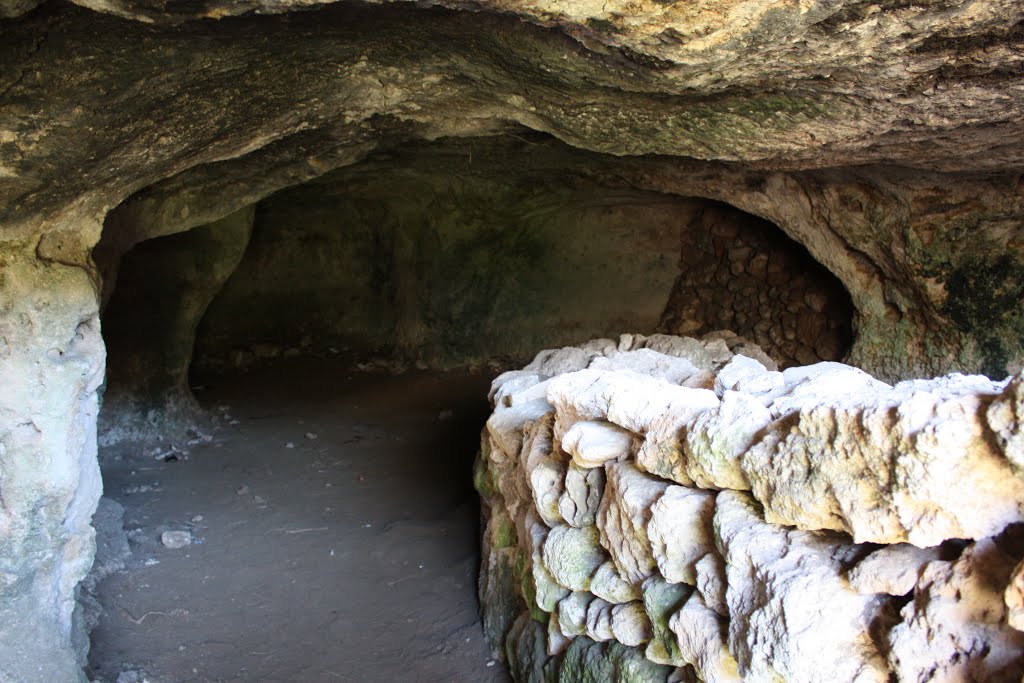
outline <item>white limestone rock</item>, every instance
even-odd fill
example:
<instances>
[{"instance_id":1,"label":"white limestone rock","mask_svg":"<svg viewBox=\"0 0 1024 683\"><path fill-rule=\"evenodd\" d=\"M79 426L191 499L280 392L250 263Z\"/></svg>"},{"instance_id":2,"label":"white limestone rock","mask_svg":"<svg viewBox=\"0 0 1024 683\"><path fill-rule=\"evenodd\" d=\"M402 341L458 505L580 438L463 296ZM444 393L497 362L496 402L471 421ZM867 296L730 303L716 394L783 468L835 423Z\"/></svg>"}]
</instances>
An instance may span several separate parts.
<instances>
[{"instance_id":1,"label":"white limestone rock","mask_svg":"<svg viewBox=\"0 0 1024 683\"><path fill-rule=\"evenodd\" d=\"M1010 582L1004 592L1004 602L1007 608L1007 621L1010 626L1020 631L1024 631L1024 560L1016 565L1011 575Z\"/></svg>"},{"instance_id":2,"label":"white limestone rock","mask_svg":"<svg viewBox=\"0 0 1024 683\"><path fill-rule=\"evenodd\" d=\"M1017 474L1024 474L1024 373L1019 373L1011 379L996 399L991 403L986 412L987 422L1005 456L1013 465Z\"/></svg>"},{"instance_id":3,"label":"white limestone rock","mask_svg":"<svg viewBox=\"0 0 1024 683\"><path fill-rule=\"evenodd\" d=\"M601 565L596 571L590 582L590 591L595 595L610 603L617 604L624 604L641 598L641 592L637 586L630 583L621 577L614 562L610 560Z\"/></svg>"},{"instance_id":4,"label":"white limestone rock","mask_svg":"<svg viewBox=\"0 0 1024 683\"><path fill-rule=\"evenodd\" d=\"M957 561L950 562L936 561L926 565L914 593L914 599L901 610L903 621L889 632L889 663L900 680L917 681L1020 681L1024 672L1024 633L1008 626L1003 589L1010 580L1017 559L1004 553L993 539L984 539L970 546Z\"/></svg>"},{"instance_id":5,"label":"white limestone rock","mask_svg":"<svg viewBox=\"0 0 1024 683\"><path fill-rule=\"evenodd\" d=\"M985 410L1002 386L981 377L950 376L934 380L908 382L880 391L870 387L843 392L841 384L827 390L824 403L821 395L808 390L809 402L797 407L795 413L772 424L766 436L743 455L742 464L756 498L765 504L766 518L771 522L805 529L835 529L850 532L856 540L888 544L906 542L922 547L934 546L949 538L977 539L995 535L1011 523L1024 520L1024 481L997 447L986 422Z\"/></svg>"},{"instance_id":6,"label":"white limestone rock","mask_svg":"<svg viewBox=\"0 0 1024 683\"><path fill-rule=\"evenodd\" d=\"M871 402L872 398L891 387L861 370L838 362L822 362L813 365L791 367L782 372L784 387L771 391L772 399L771 407L774 417L780 417L810 405L828 404L837 400L848 400L852 397L859 397L866 402Z\"/></svg>"},{"instance_id":7,"label":"white limestone rock","mask_svg":"<svg viewBox=\"0 0 1024 683\"><path fill-rule=\"evenodd\" d=\"M750 486L748 479L741 466L741 459L772 420L771 412L761 403L751 396L727 389L723 394L720 405L699 414L686 430L684 453L687 474L695 485L703 488L749 490Z\"/></svg>"},{"instance_id":8,"label":"white limestone rock","mask_svg":"<svg viewBox=\"0 0 1024 683\"><path fill-rule=\"evenodd\" d=\"M496 449L507 455L514 455L520 453L524 437L523 428L529 423L535 421L553 410L552 406L542 398L504 408L496 408L488 420L486 426L487 431L494 443Z\"/></svg>"},{"instance_id":9,"label":"white limestone rock","mask_svg":"<svg viewBox=\"0 0 1024 683\"><path fill-rule=\"evenodd\" d=\"M612 464L606 468L607 483L597 519L601 543L609 552L621 576L631 583L639 584L653 573L656 567L646 529L649 522L651 506L666 492L668 484L639 470L630 462Z\"/></svg>"},{"instance_id":10,"label":"white limestone rock","mask_svg":"<svg viewBox=\"0 0 1024 683\"><path fill-rule=\"evenodd\" d=\"M599 533L595 527L575 527L560 525L550 530L545 539L543 549L543 564L559 584L573 591L590 591L591 580L598 568L608 559L606 553L599 540Z\"/></svg>"},{"instance_id":11,"label":"white limestone rock","mask_svg":"<svg viewBox=\"0 0 1024 683\"><path fill-rule=\"evenodd\" d=\"M651 507L651 516L646 530L650 540L652 552L661 575L670 582L683 582L696 585L696 563L715 548L712 523L715 506L715 493L679 486L669 486L664 493Z\"/></svg>"},{"instance_id":12,"label":"white limestone rock","mask_svg":"<svg viewBox=\"0 0 1024 683\"><path fill-rule=\"evenodd\" d=\"M585 468L599 467L610 461L622 460L629 456L634 437L632 433L609 422L601 421L584 421L575 423L561 439L561 448L572 456L574 462L579 466Z\"/></svg>"},{"instance_id":13,"label":"white limestone rock","mask_svg":"<svg viewBox=\"0 0 1024 683\"><path fill-rule=\"evenodd\" d=\"M586 623L587 609L594 596L586 592L575 592L564 598L558 603L556 613L552 616L557 616L559 628L562 634L568 637L573 637L586 634Z\"/></svg>"},{"instance_id":14,"label":"white limestone rock","mask_svg":"<svg viewBox=\"0 0 1024 683\"><path fill-rule=\"evenodd\" d=\"M752 394L759 394L781 389L786 385L782 373L769 371L764 364L753 358L742 355L737 355L718 371L714 387L716 394L720 397L727 391L737 391Z\"/></svg>"},{"instance_id":15,"label":"white limestone rock","mask_svg":"<svg viewBox=\"0 0 1024 683\"><path fill-rule=\"evenodd\" d=\"M645 347L663 354L687 359L699 369L706 370L713 372L727 363L733 356L724 340L713 336L707 336L699 341L689 337L681 337L659 334L648 336L644 343Z\"/></svg>"},{"instance_id":16,"label":"white limestone rock","mask_svg":"<svg viewBox=\"0 0 1024 683\"><path fill-rule=\"evenodd\" d=\"M940 555L938 547L922 549L909 544L902 543L884 547L870 554L849 571L848 576L851 585L858 593L865 594L883 593L895 596L902 596L911 592L917 583L922 570L927 563L938 560Z\"/></svg>"},{"instance_id":17,"label":"white limestone rock","mask_svg":"<svg viewBox=\"0 0 1024 683\"><path fill-rule=\"evenodd\" d=\"M651 624L642 602L634 601L629 603L613 605L611 612L611 628L614 639L623 644L632 647L636 647L644 644L651 640L652 635Z\"/></svg>"},{"instance_id":18,"label":"white limestone rock","mask_svg":"<svg viewBox=\"0 0 1024 683\"><path fill-rule=\"evenodd\" d=\"M640 374L663 379L672 384L682 385L695 375L703 375L704 372L687 359L663 354L646 348L624 352L620 352L610 356L596 358L590 363L589 368L599 370L627 370Z\"/></svg>"},{"instance_id":19,"label":"white limestone rock","mask_svg":"<svg viewBox=\"0 0 1024 683\"><path fill-rule=\"evenodd\" d=\"M608 339L594 339L582 345L541 351L535 357L523 370L527 372L535 373L545 378L573 372L587 368L595 357L604 356L614 353L617 349L617 343Z\"/></svg>"},{"instance_id":20,"label":"white limestone rock","mask_svg":"<svg viewBox=\"0 0 1024 683\"><path fill-rule=\"evenodd\" d=\"M554 413L547 413L524 428L525 435L521 456L521 462L527 478L536 510L547 525L553 527L561 524L565 521L560 511L560 503L568 462L553 446L552 431Z\"/></svg>"},{"instance_id":21,"label":"white limestone rock","mask_svg":"<svg viewBox=\"0 0 1024 683\"><path fill-rule=\"evenodd\" d=\"M711 683L738 683L743 680L739 675L737 662L727 648L728 621L707 606L699 593L693 593L680 610L669 619L669 626L676 636L682 658L693 666L701 680Z\"/></svg>"},{"instance_id":22,"label":"white limestone rock","mask_svg":"<svg viewBox=\"0 0 1024 683\"><path fill-rule=\"evenodd\" d=\"M522 522L525 530L518 535L526 541L526 550L529 564L528 569L528 578L532 583L536 606L548 613L555 611L558 602L570 594L570 590L560 584L546 567L543 560L543 550L549 530L542 522L534 511L529 511Z\"/></svg>"},{"instance_id":23,"label":"white limestone rock","mask_svg":"<svg viewBox=\"0 0 1024 683\"><path fill-rule=\"evenodd\" d=\"M581 527L596 524L596 515L604 489L605 481L605 473L603 468L583 468L570 461L566 471L563 491L559 500L559 512L563 519L572 526Z\"/></svg>"},{"instance_id":24,"label":"white limestone rock","mask_svg":"<svg viewBox=\"0 0 1024 683\"><path fill-rule=\"evenodd\" d=\"M738 662L740 675L747 681L767 681L848 683L887 682L887 666L869 634L871 625L882 605L881 597L859 595L848 587L842 562L852 554L850 546L842 544L836 535L789 530L768 524L762 518L758 504L746 493L727 491L718 494L714 523L720 550L726 561L730 626L728 646Z\"/></svg>"},{"instance_id":25,"label":"white limestone rock","mask_svg":"<svg viewBox=\"0 0 1024 683\"><path fill-rule=\"evenodd\" d=\"M696 588L703 598L705 604L721 616L727 617L729 613L727 598L727 577L724 559L714 550L703 557L695 564L696 578Z\"/></svg>"},{"instance_id":26,"label":"white limestone rock","mask_svg":"<svg viewBox=\"0 0 1024 683\"><path fill-rule=\"evenodd\" d=\"M562 654L570 645L573 638L565 635L560 629L558 614L551 613L548 620L547 639L547 647L546 651L549 656L556 656Z\"/></svg>"},{"instance_id":27,"label":"white limestone rock","mask_svg":"<svg viewBox=\"0 0 1024 683\"><path fill-rule=\"evenodd\" d=\"M634 433L644 435L666 425L683 424L698 413L719 403L713 391L676 386L661 379L625 370L615 371L589 369L556 377L548 384L547 399L557 411L555 434L559 440L576 422L606 420Z\"/></svg>"},{"instance_id":28,"label":"white limestone rock","mask_svg":"<svg viewBox=\"0 0 1024 683\"><path fill-rule=\"evenodd\" d=\"M614 639L612 628L612 611L615 606L596 597L588 604L586 616L586 636L598 642L604 642Z\"/></svg>"}]
</instances>

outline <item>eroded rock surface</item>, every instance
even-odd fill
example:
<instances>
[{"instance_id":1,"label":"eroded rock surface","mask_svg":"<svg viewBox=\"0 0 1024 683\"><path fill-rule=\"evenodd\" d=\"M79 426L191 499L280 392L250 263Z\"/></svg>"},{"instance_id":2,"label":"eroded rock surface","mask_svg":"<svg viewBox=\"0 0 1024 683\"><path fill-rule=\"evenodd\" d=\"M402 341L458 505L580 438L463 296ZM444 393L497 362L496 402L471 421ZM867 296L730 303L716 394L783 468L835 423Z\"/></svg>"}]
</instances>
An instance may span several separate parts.
<instances>
[{"instance_id":1,"label":"eroded rock surface","mask_svg":"<svg viewBox=\"0 0 1024 683\"><path fill-rule=\"evenodd\" d=\"M539 385L511 372L495 382L496 416L539 400L546 407L542 417L519 421L525 439L490 439L521 449L479 461L509 493L485 493L496 501L525 500L507 469L527 470L536 459L536 425L553 425L549 449L563 459L576 452L589 431L614 437L613 457L596 456L565 469L563 502L569 489L601 498L592 524L544 526L535 504L506 505L509 514L524 516L531 536L518 539L540 625L547 635L548 671L559 670L567 681L584 680L609 666L606 660L587 660L588 673L578 669L581 654L603 643L628 649L630 660L674 668L677 680L851 682L902 680L1018 680L1024 672L1020 563L1024 555L1021 481L1009 456L1016 437L1013 414L1019 377L1005 383L962 374L889 386L852 367L829 363L777 372L752 358L733 357L719 335L703 340L663 337L653 340L666 359L633 355L634 336L541 355L533 367L556 358L564 371L545 380L546 396L517 404L516 395ZM711 390L680 386L700 371L712 373ZM664 460L658 468L641 466L653 443ZM602 472L604 487L581 486L581 477ZM508 429L512 422L491 418L490 431ZM695 370L682 372L674 358L686 358Z\"/></svg>"}]
</instances>

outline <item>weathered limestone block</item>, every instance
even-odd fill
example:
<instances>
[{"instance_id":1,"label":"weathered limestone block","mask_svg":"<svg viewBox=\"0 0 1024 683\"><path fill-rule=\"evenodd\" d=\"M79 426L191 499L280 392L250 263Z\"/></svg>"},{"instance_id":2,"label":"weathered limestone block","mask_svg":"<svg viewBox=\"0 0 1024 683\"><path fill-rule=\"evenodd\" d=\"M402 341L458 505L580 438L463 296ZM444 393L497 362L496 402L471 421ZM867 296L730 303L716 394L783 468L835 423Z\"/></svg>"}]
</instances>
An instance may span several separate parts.
<instances>
[{"instance_id":1,"label":"weathered limestone block","mask_svg":"<svg viewBox=\"0 0 1024 683\"><path fill-rule=\"evenodd\" d=\"M1020 631L1024 631L1024 561L1021 561L1013 570L1009 584L1004 592L1004 599L1007 609L1007 621L1010 626Z\"/></svg>"},{"instance_id":2,"label":"weathered limestone block","mask_svg":"<svg viewBox=\"0 0 1024 683\"><path fill-rule=\"evenodd\" d=\"M584 468L599 467L610 461L622 460L629 455L634 437L630 432L608 422L586 421L576 423L566 432L561 441L562 449L571 455L577 465Z\"/></svg>"},{"instance_id":3,"label":"weathered limestone block","mask_svg":"<svg viewBox=\"0 0 1024 683\"><path fill-rule=\"evenodd\" d=\"M687 359L663 354L647 348L617 353L606 357L595 358L588 367L597 370L627 370L640 374L663 379L673 384L695 388L706 388L707 381L714 381L714 376L709 371L700 369Z\"/></svg>"},{"instance_id":4,"label":"weathered limestone block","mask_svg":"<svg viewBox=\"0 0 1024 683\"><path fill-rule=\"evenodd\" d=\"M525 367L524 371L537 374L544 378L575 372L587 368L595 358L609 355L615 352L617 348L617 343L609 339L595 339L578 346L574 346L542 351L538 353L530 364Z\"/></svg>"},{"instance_id":5,"label":"weathered limestone block","mask_svg":"<svg viewBox=\"0 0 1024 683\"><path fill-rule=\"evenodd\" d=\"M738 662L740 676L749 681L830 681L838 683L888 680L888 669L870 635L871 623L881 606L880 597L858 595L846 583L843 562L857 550L841 542L835 535L789 530L764 522L758 504L745 493L726 491L718 495L714 523L720 549L727 563L729 620L729 648Z\"/></svg>"},{"instance_id":6,"label":"weathered limestone block","mask_svg":"<svg viewBox=\"0 0 1024 683\"><path fill-rule=\"evenodd\" d=\"M696 588L703 598L706 605L720 615L727 617L729 613L727 598L727 579L725 563L723 559L716 550L707 554L698 561L695 566L696 576Z\"/></svg>"},{"instance_id":7,"label":"weathered limestone block","mask_svg":"<svg viewBox=\"0 0 1024 683\"><path fill-rule=\"evenodd\" d=\"M670 356L687 359L699 369L714 372L731 360L733 355L724 340L710 335L701 340L697 340L693 338L659 334L655 334L647 337L644 343L645 348Z\"/></svg>"},{"instance_id":8,"label":"weathered limestone block","mask_svg":"<svg viewBox=\"0 0 1024 683\"><path fill-rule=\"evenodd\" d=\"M1004 552L993 539L984 539L970 546L958 560L952 562L934 561L925 566L911 602L900 611L903 621L892 629L888 637L890 646L889 663L900 680L1018 682L1024 673L1024 633L1008 626L1003 590L1009 581L1017 560Z\"/></svg>"},{"instance_id":9,"label":"weathered limestone block","mask_svg":"<svg viewBox=\"0 0 1024 683\"><path fill-rule=\"evenodd\" d=\"M652 626L652 638L645 651L645 657L656 663L678 667L684 666L687 662L683 659L676 637L669 624L672 615L676 613L693 593L693 589L685 584L670 584L657 574L644 581L642 592L644 605Z\"/></svg>"},{"instance_id":10,"label":"weathered limestone block","mask_svg":"<svg viewBox=\"0 0 1024 683\"><path fill-rule=\"evenodd\" d=\"M586 618L586 636L594 641L603 642L610 640L614 637L612 630L612 611L615 605L604 601L599 598L595 598L588 604Z\"/></svg>"},{"instance_id":11,"label":"weathered limestone block","mask_svg":"<svg viewBox=\"0 0 1024 683\"><path fill-rule=\"evenodd\" d=\"M596 516L604 490L605 480L605 473L603 468L583 468L571 461L566 471L563 491L559 500L559 511L564 520L570 525L580 527L596 524Z\"/></svg>"},{"instance_id":12,"label":"weathered limestone block","mask_svg":"<svg viewBox=\"0 0 1024 683\"><path fill-rule=\"evenodd\" d=\"M594 527L585 527L579 528L561 525L552 529L547 535L543 549L543 557L544 565L559 584L573 591L588 591L591 587L591 580L597 570L607 559L607 554L600 542L598 530Z\"/></svg>"},{"instance_id":13,"label":"weathered limestone block","mask_svg":"<svg viewBox=\"0 0 1024 683\"><path fill-rule=\"evenodd\" d=\"M567 460L560 455L553 445L552 432L554 413L548 413L524 428L526 433L521 454L521 461L529 483L536 510L547 525L553 527L565 522L559 509L567 467Z\"/></svg>"},{"instance_id":14,"label":"weathered limestone block","mask_svg":"<svg viewBox=\"0 0 1024 683\"><path fill-rule=\"evenodd\" d=\"M988 425L994 434L997 442L1008 460L1013 464L1018 473L1024 473L1024 373L1015 376L988 408L986 414Z\"/></svg>"},{"instance_id":15,"label":"weathered limestone block","mask_svg":"<svg viewBox=\"0 0 1024 683\"><path fill-rule=\"evenodd\" d=\"M669 620L669 627L675 633L679 647L681 658L692 665L701 679L709 683L730 682L738 682L743 680L738 673L738 664L727 648L728 621L707 606L699 593L694 593Z\"/></svg>"},{"instance_id":16,"label":"weathered limestone block","mask_svg":"<svg viewBox=\"0 0 1024 683\"><path fill-rule=\"evenodd\" d=\"M696 565L699 560L715 549L712 522L715 506L715 493L680 486L669 486L661 497L651 506L651 516L646 530L657 566L662 576L670 582L683 582L696 586L697 579Z\"/></svg>"},{"instance_id":17,"label":"weathered limestone block","mask_svg":"<svg viewBox=\"0 0 1024 683\"><path fill-rule=\"evenodd\" d=\"M743 455L751 447L762 431L773 420L770 411L758 400L748 395L734 391L724 391L719 407L700 413L686 429L684 452L687 474L696 485L703 488L749 490L750 484L740 462Z\"/></svg>"},{"instance_id":18,"label":"weathered limestone block","mask_svg":"<svg viewBox=\"0 0 1024 683\"><path fill-rule=\"evenodd\" d=\"M565 653L556 679L557 683L595 683L599 681L616 681L624 683L633 683L665 681L671 670L651 662L643 656L642 650L614 642L610 643L598 643L584 637L575 638Z\"/></svg>"},{"instance_id":19,"label":"weathered limestone block","mask_svg":"<svg viewBox=\"0 0 1024 683\"><path fill-rule=\"evenodd\" d=\"M518 370L503 373L493 380L491 386L488 397L492 405L496 407L507 408L534 400L545 398L547 386L546 382L541 376L534 373Z\"/></svg>"},{"instance_id":20,"label":"weathered limestone block","mask_svg":"<svg viewBox=\"0 0 1024 683\"><path fill-rule=\"evenodd\" d=\"M621 576L631 583L640 584L654 572L656 565L646 531L650 518L651 507L666 491L668 484L639 470L629 462L610 465L606 468L608 480L597 519L601 543L610 553Z\"/></svg>"},{"instance_id":21,"label":"weathered limestone block","mask_svg":"<svg viewBox=\"0 0 1024 683\"><path fill-rule=\"evenodd\" d=\"M88 574L95 551L94 531L89 524L102 492L96 449L97 391L103 379L104 358L95 288L87 268L36 259L35 244L15 245L3 242L0 252L0 495L0 676L12 681L85 681L81 669L84 652L73 652L73 644L84 641L84 634L75 632L76 585Z\"/></svg>"},{"instance_id":22,"label":"weathered limestone block","mask_svg":"<svg viewBox=\"0 0 1024 683\"><path fill-rule=\"evenodd\" d=\"M546 683L554 679L551 663L552 659L547 653L547 630L545 626L531 618L529 614L523 612L514 623L505 640L505 657L511 677L517 682L530 683Z\"/></svg>"},{"instance_id":23,"label":"weathered limestone block","mask_svg":"<svg viewBox=\"0 0 1024 683\"><path fill-rule=\"evenodd\" d=\"M586 634L586 622L587 610L594 597L591 593L582 592L575 592L561 600L558 604L557 609L553 616L557 618L560 632L568 638Z\"/></svg>"},{"instance_id":24,"label":"weathered limestone block","mask_svg":"<svg viewBox=\"0 0 1024 683\"><path fill-rule=\"evenodd\" d=\"M870 400L870 396L890 388L888 384L875 379L860 369L844 365L840 362L818 362L812 366L800 366L782 371L783 387L772 389L769 394L773 398L770 406L773 416L780 417L814 405L831 403L856 396L862 401Z\"/></svg>"},{"instance_id":25,"label":"weathered limestone block","mask_svg":"<svg viewBox=\"0 0 1024 683\"><path fill-rule=\"evenodd\" d=\"M610 371L589 369L559 376L548 384L547 399L557 410L555 436L563 435L575 423L581 421L606 420L632 432L644 435L668 421L679 425L688 417L717 404L717 398L712 391L678 386L659 379L629 371Z\"/></svg>"},{"instance_id":26,"label":"weathered limestone block","mask_svg":"<svg viewBox=\"0 0 1024 683\"><path fill-rule=\"evenodd\" d=\"M497 407L487 421L487 430L494 442L497 450L509 455L518 455L521 451L524 437L523 428L527 423L537 420L553 410L551 406L545 399L541 398L521 403L517 403L509 407Z\"/></svg>"},{"instance_id":27,"label":"weathered limestone block","mask_svg":"<svg viewBox=\"0 0 1024 683\"><path fill-rule=\"evenodd\" d=\"M650 621L645 611L643 603L638 601L634 601L629 603L614 605L611 610L611 626L613 638L624 645L635 647L647 643L652 638L652 629Z\"/></svg>"},{"instance_id":28,"label":"weathered limestone block","mask_svg":"<svg viewBox=\"0 0 1024 683\"><path fill-rule=\"evenodd\" d=\"M909 544L897 544L884 547L870 554L849 571L848 578L851 586L858 592L865 595L883 593L895 596L905 595L913 590L925 565L940 558L939 548L935 547L922 549Z\"/></svg>"},{"instance_id":29,"label":"weathered limestone block","mask_svg":"<svg viewBox=\"0 0 1024 683\"><path fill-rule=\"evenodd\" d=\"M985 378L955 375L928 381L904 382L890 389L878 389L865 379L860 390L844 389L843 374L828 373L825 391L818 391L813 378L785 398L788 402L806 388L802 401L786 405L794 414L774 422L763 439L745 454L741 463L751 482L754 496L764 503L767 521L809 529L835 529L850 532L858 542L894 543L909 542L924 548L951 538L982 538L999 533L1006 525L1024 519L1024 478L1017 477L1009 460L997 449L986 424L985 409L1003 387Z\"/></svg>"},{"instance_id":30,"label":"weathered limestone block","mask_svg":"<svg viewBox=\"0 0 1024 683\"><path fill-rule=\"evenodd\" d=\"M522 523L524 529L519 538L525 538L528 561L524 582L526 590L524 594L528 602L534 602L536 607L545 612L554 612L558 602L570 594L571 590L559 584L543 562L543 550L549 531L535 512L529 510ZM531 605L531 612L535 611Z\"/></svg>"},{"instance_id":31,"label":"weathered limestone block","mask_svg":"<svg viewBox=\"0 0 1024 683\"><path fill-rule=\"evenodd\" d=\"M770 394L777 392L785 387L785 381L782 373L777 371L770 371L758 360L742 355L737 355L718 371L715 381L714 389L720 397L727 391L736 391L754 395Z\"/></svg>"},{"instance_id":32,"label":"weathered limestone block","mask_svg":"<svg viewBox=\"0 0 1024 683\"><path fill-rule=\"evenodd\" d=\"M550 614L548 621L548 634L546 651L549 656L556 656L562 654L568 647L573 638L565 636L560 629L557 609L555 613Z\"/></svg>"},{"instance_id":33,"label":"weathered limestone block","mask_svg":"<svg viewBox=\"0 0 1024 683\"><path fill-rule=\"evenodd\" d=\"M641 595L639 588L621 577L614 562L610 560L601 565L594 574L590 583L590 590L594 595L614 604L621 604L640 599Z\"/></svg>"}]
</instances>

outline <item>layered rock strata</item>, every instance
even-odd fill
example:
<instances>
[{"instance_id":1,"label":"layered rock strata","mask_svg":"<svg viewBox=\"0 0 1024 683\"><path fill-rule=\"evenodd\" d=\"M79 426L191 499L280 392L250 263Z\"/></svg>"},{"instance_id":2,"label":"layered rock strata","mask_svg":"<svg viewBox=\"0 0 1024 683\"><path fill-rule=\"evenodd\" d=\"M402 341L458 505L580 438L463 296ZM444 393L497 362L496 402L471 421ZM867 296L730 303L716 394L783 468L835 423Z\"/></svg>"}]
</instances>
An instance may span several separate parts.
<instances>
[{"instance_id":1,"label":"layered rock strata","mask_svg":"<svg viewBox=\"0 0 1024 683\"><path fill-rule=\"evenodd\" d=\"M485 430L475 476L487 518L480 597L491 643L507 657L516 680L561 680L642 680L857 681L1020 680L1024 667L1020 562L1024 554L1024 477L1019 476L1022 377L1001 381L958 374L888 385L855 368L832 362L780 371L758 348L729 332L700 338L629 335L541 353L526 369L502 374L492 385L493 412Z\"/></svg>"}]
</instances>

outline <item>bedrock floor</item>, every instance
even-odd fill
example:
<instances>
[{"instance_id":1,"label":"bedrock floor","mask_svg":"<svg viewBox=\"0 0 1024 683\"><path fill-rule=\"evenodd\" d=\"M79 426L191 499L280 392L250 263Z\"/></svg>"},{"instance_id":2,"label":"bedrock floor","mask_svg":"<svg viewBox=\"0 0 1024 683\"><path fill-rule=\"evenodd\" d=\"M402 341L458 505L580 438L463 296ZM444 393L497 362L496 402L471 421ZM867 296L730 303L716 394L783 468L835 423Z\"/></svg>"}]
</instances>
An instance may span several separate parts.
<instances>
[{"instance_id":1,"label":"bedrock floor","mask_svg":"<svg viewBox=\"0 0 1024 683\"><path fill-rule=\"evenodd\" d=\"M95 675L114 682L122 670L143 670L150 682L207 681L315 682L320 681L507 681L502 665L491 659L482 636L475 593L478 556L478 508L470 486L472 458L486 413L487 375L410 373L399 376L353 372L340 365L294 362L211 383L198 396L228 424L215 432L213 440L168 463L148 449L122 447L103 453L106 494L123 504L133 554L126 571L107 578L98 589L105 613L93 636L91 662ZM174 551L159 543L163 530L192 529L194 544Z\"/></svg>"}]
</instances>

